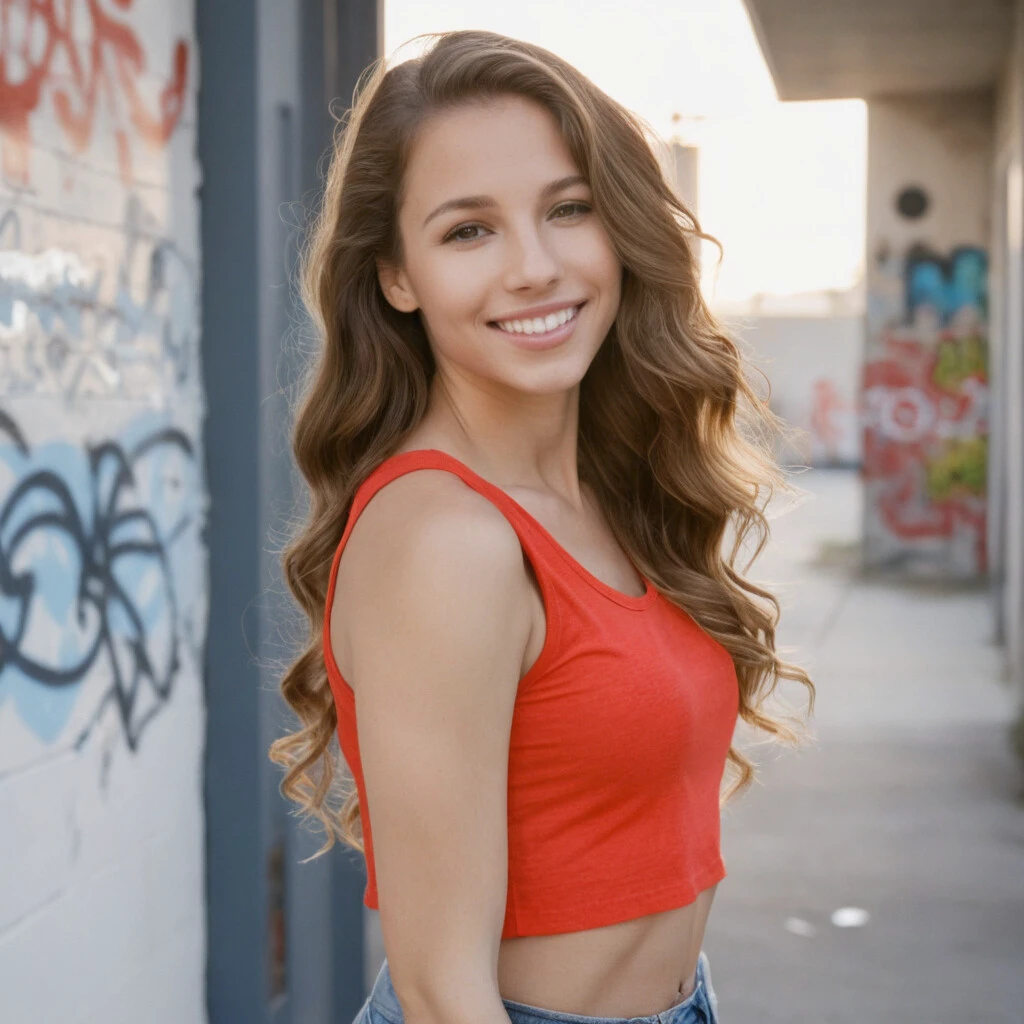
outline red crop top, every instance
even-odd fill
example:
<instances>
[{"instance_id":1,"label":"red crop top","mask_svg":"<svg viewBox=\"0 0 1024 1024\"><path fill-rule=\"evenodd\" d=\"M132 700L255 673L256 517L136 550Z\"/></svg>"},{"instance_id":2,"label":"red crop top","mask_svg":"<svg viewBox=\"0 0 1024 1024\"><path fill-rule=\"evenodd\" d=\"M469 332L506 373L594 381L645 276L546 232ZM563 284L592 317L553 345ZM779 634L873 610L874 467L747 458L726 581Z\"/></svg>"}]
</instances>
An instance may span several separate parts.
<instances>
[{"instance_id":1,"label":"red crop top","mask_svg":"<svg viewBox=\"0 0 1024 1024\"><path fill-rule=\"evenodd\" d=\"M738 713L738 688L733 662L727 651L645 579L646 593L638 598L613 589L584 568L513 498L444 451L429 449L398 453L382 462L358 488L331 567L323 633L324 659L337 710L339 743L358 788L368 877L363 903L378 909L370 816L361 769L353 692L339 672L330 647L330 611L341 552L357 518L373 494L400 475L421 468L449 470L495 504L513 526L536 575L546 612L546 637L540 655L519 683L512 721L508 767L508 882L502 938L584 930L686 905L727 873L720 852L720 785Z\"/></svg>"}]
</instances>

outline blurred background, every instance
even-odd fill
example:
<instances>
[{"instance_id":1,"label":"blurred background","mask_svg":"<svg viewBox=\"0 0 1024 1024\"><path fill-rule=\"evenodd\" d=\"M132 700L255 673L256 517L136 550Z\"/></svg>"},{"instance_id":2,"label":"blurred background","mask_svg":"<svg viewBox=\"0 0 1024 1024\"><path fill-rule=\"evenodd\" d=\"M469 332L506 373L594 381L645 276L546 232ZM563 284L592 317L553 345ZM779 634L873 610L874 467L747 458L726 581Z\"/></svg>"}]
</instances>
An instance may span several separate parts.
<instances>
[{"instance_id":1,"label":"blurred background","mask_svg":"<svg viewBox=\"0 0 1024 1024\"><path fill-rule=\"evenodd\" d=\"M361 858L341 849L302 865L321 843L292 817L265 751L285 725L277 681L303 632L281 580L276 556L303 496L288 455L289 395L310 345L290 281L307 211L314 205L333 123L372 58L415 54L417 32L486 27L557 51L649 123L675 185L725 251L703 247L704 294L771 383L771 404L791 428L778 453L804 494L773 506L774 541L752 571L781 597L783 653L808 667L819 688L811 741L796 753L743 737L763 779L722 813L727 868L705 942L727 1024L898 1022L1023 1024L1024 1006L1024 0L694 0L579 3L533 0L490 6L459 0L0 0L0 1022L12 1024L348 1024L384 957L377 914L364 908Z\"/></svg>"}]
</instances>

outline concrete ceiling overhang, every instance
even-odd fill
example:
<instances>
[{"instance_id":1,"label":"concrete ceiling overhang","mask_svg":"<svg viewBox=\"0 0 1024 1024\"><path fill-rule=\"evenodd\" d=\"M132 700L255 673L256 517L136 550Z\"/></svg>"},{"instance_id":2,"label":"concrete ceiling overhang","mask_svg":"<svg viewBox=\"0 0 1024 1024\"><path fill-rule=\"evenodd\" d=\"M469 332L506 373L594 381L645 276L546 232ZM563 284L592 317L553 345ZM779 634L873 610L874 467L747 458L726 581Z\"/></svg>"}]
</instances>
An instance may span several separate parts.
<instances>
[{"instance_id":1,"label":"concrete ceiling overhang","mask_svg":"<svg viewBox=\"0 0 1024 1024\"><path fill-rule=\"evenodd\" d=\"M811 100L886 96L984 89L994 86L1008 52L1012 35L1014 0L743 0L781 100Z\"/></svg>"}]
</instances>

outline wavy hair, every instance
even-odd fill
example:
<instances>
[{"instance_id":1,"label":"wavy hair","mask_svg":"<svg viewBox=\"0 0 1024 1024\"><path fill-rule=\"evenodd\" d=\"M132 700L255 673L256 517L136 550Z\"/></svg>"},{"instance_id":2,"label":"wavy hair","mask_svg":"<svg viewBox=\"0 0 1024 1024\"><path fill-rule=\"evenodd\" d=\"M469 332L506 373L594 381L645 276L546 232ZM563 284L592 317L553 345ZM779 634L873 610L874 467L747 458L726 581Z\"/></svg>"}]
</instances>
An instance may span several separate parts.
<instances>
[{"instance_id":1,"label":"wavy hair","mask_svg":"<svg viewBox=\"0 0 1024 1024\"><path fill-rule=\"evenodd\" d=\"M617 540L645 576L729 651L737 671L741 719L787 744L797 744L796 719L776 719L762 707L783 677L805 685L812 714L816 689L804 669L780 659L774 643L780 603L771 592L743 577L735 562L752 537L757 540L746 569L760 553L770 534L764 508L777 490L795 491L772 455L771 435L785 429L746 379L741 351L709 309L700 292L697 244L709 236L669 183L644 123L563 60L541 47L490 32L459 31L432 35L426 53L390 67L380 58L361 75L351 109L338 120L322 197L302 253L299 286L319 342L298 402L292 438L293 454L308 486L310 509L281 554L285 580L309 621L308 645L284 672L280 690L301 726L270 745L270 759L286 768L280 789L306 819L319 818L328 836L317 857L338 841L364 852L357 792L350 775L337 774L336 711L324 664L322 637L329 569L357 488L370 472L395 451L424 414L435 364L420 315L398 312L385 301L377 276L377 260L400 265L402 252L397 220L409 150L424 119L463 104L510 95L531 99L551 113L591 193L624 270L617 318L579 385L578 475L592 489ZM728 753L735 777L722 802L755 779L754 765L733 744Z\"/></svg>"}]
</instances>

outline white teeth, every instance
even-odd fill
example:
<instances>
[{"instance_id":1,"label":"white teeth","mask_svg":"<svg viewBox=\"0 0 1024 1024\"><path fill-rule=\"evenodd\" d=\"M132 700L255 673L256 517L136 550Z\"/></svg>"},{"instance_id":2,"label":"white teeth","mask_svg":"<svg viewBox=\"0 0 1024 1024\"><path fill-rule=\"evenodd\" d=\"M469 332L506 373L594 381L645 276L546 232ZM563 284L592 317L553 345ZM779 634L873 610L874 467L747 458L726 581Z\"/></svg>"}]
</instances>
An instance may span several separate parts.
<instances>
[{"instance_id":1,"label":"white teeth","mask_svg":"<svg viewBox=\"0 0 1024 1024\"><path fill-rule=\"evenodd\" d=\"M550 314L545 317L537 317L525 320L509 320L497 322L499 328L509 333L529 334L550 332L575 317L579 307L568 307L555 313Z\"/></svg>"}]
</instances>

